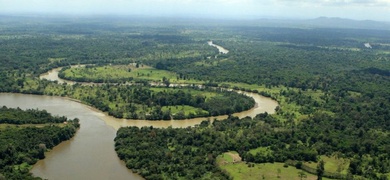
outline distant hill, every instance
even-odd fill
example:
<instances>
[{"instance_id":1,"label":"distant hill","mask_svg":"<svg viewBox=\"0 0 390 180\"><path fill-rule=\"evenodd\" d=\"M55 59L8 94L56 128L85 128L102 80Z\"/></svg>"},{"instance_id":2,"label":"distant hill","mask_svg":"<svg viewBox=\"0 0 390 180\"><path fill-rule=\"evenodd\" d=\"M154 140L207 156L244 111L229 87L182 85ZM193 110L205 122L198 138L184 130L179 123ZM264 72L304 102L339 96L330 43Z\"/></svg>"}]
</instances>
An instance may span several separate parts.
<instances>
[{"instance_id":1,"label":"distant hill","mask_svg":"<svg viewBox=\"0 0 390 180\"><path fill-rule=\"evenodd\" d=\"M369 29L389 29L390 31L390 22L383 22L368 20L356 20L340 18L335 17L331 18L327 17L321 17L314 19L310 20L306 20L305 23L315 26L323 27L327 27L348 28Z\"/></svg>"},{"instance_id":2,"label":"distant hill","mask_svg":"<svg viewBox=\"0 0 390 180\"><path fill-rule=\"evenodd\" d=\"M138 15L134 16L121 16L109 15L105 16L93 15L87 16L63 15L31 14L0 14L0 24L5 23L36 23L49 22L53 23L64 22L72 22L80 20L84 20L90 22L123 22L123 21L140 24L155 23L160 23L162 22L167 25L186 25L190 24L207 26L207 27L224 25L233 26L231 25L242 26L253 26L274 27L297 28L342 28L365 29L390 30L390 22L384 22L368 20L356 20L334 17L320 17L313 19L300 19L274 18L270 17L252 20L228 19L206 18L198 17L158 16L160 17Z\"/></svg>"},{"instance_id":3,"label":"distant hill","mask_svg":"<svg viewBox=\"0 0 390 180\"><path fill-rule=\"evenodd\" d=\"M343 28L366 29L390 30L390 22L384 22L368 20L356 20L334 17L319 17L319 18L303 20L283 19L259 19L255 21L261 26L285 27L316 28Z\"/></svg>"}]
</instances>

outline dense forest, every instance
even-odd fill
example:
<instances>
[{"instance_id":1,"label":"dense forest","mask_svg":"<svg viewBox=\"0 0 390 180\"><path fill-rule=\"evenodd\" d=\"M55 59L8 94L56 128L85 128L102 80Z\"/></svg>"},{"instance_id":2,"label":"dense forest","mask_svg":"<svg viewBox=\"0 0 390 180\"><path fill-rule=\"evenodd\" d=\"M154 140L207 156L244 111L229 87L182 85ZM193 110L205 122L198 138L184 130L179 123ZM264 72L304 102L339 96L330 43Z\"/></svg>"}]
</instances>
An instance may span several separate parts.
<instances>
[{"instance_id":1,"label":"dense forest","mask_svg":"<svg viewBox=\"0 0 390 180\"><path fill-rule=\"evenodd\" d=\"M245 163L259 163L282 162L322 177L349 179L390 179L390 75L390 31L367 29L297 28L263 27L255 23L250 25L222 24L215 25L186 23L153 25L146 22L140 26L132 25L133 20L113 20L109 23L98 23L85 20L67 20L61 22L39 19L29 19L36 24L28 24L15 19L13 24L1 20L0 47L0 92L11 92L63 96L73 98L95 107L116 117L136 119L181 119L239 112L254 106L251 99L237 93L225 91L220 92L214 87L249 91L273 98L280 103L275 114L261 114L254 118L238 119L230 115L226 121L207 121L196 127L178 129L172 128L158 129L150 127L139 128L131 127L119 129L115 140L118 156L125 161L126 166L148 179L224 179L235 178L232 174L215 163L218 156L225 152L236 151ZM70 79L80 76L76 81L96 82L105 84L86 85L81 82L72 85L38 79L40 75L56 67L70 67L60 71ZM320 168L323 156L336 156L348 162L345 172ZM168 87L174 81L184 84L201 84L209 88L202 89L195 87ZM219 54L217 49L206 44L209 40L229 50L229 54ZM10 116L1 121L25 123L23 119ZM308 162L319 163L318 171L305 167ZM144 66L149 69L136 68L119 69L130 64ZM89 69L69 68L73 65L87 65ZM154 87L149 85L156 82L161 83L166 87ZM192 106L190 110L180 112L180 107ZM121 75L126 75L127 79L120 79ZM366 42L370 44L371 48L365 47ZM100 75L85 75L99 72ZM153 76L161 72L163 76Z\"/></svg>"},{"instance_id":2,"label":"dense forest","mask_svg":"<svg viewBox=\"0 0 390 180\"><path fill-rule=\"evenodd\" d=\"M41 179L38 177L34 177L29 173L30 167L40 159L45 158L45 152L62 142L72 138L79 126L79 119L69 120L65 117L61 117L53 116L44 110L29 109L25 110L10 108L3 106L0 110L0 161L0 179Z\"/></svg>"},{"instance_id":3,"label":"dense forest","mask_svg":"<svg viewBox=\"0 0 390 180\"><path fill-rule=\"evenodd\" d=\"M119 118L158 120L168 120L175 119L179 120L188 118L225 115L243 111L252 108L255 104L252 98L236 92L223 89L191 87L168 88L166 87L155 87L139 85L133 86L106 84L89 86L85 86L78 84L72 86L57 84L46 80L39 82L31 81L24 83L23 88L16 92L62 96L70 97L81 101L113 116ZM179 113L174 111L174 109L180 109L184 106L190 106L192 111Z\"/></svg>"},{"instance_id":4,"label":"dense forest","mask_svg":"<svg viewBox=\"0 0 390 180\"><path fill-rule=\"evenodd\" d=\"M224 121L216 121L212 123L205 121L197 128L191 128L175 129L171 128L163 129L156 129L152 127L145 127L140 129L135 127L123 128L118 131L116 139L116 148L119 157L125 161L127 166L148 179L203 179L207 178L228 179L224 173L215 166L215 160L219 154L229 151L237 151L243 157L246 162L260 163L271 162L284 162L288 160L294 160L298 162L307 161L317 161L318 156L324 154L332 154L336 152L341 152L345 158L356 158L351 163L349 170L351 174L361 175L371 179L386 178L379 173L387 173L390 169L388 153L389 143L387 136L378 136L378 132L372 131L362 132L358 141L354 137L355 132L347 130L341 130L322 115L316 115L312 121L304 121L293 130L279 131L274 131L278 120L267 114L261 114L253 119L249 118L239 119L233 116ZM273 152L269 154L258 153L253 154L248 151L260 147L267 147ZM328 177L346 179L346 175L328 173ZM366 162L362 162L363 158L358 155L368 155L373 158ZM339 122L339 126L351 126L350 122ZM328 130L332 137L324 136ZM341 138L347 142L339 142L337 137Z\"/></svg>"},{"instance_id":5,"label":"dense forest","mask_svg":"<svg viewBox=\"0 0 390 180\"><path fill-rule=\"evenodd\" d=\"M54 123L62 123L66 121L66 117L56 117L51 116L51 114L44 110L39 110L33 109L23 110L19 108L10 110L10 109L5 106L3 106L0 110L1 115L0 119L0 123L5 124L29 124L27 123L33 124Z\"/></svg>"}]
</instances>

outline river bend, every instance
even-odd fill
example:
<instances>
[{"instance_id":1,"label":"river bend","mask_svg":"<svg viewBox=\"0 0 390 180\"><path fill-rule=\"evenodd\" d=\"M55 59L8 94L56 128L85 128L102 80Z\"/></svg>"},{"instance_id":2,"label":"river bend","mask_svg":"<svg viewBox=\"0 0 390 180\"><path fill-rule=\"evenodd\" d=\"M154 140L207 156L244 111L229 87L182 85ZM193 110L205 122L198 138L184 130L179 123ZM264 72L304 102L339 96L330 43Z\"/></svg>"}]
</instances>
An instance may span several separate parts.
<instances>
[{"instance_id":1,"label":"river bend","mask_svg":"<svg viewBox=\"0 0 390 180\"><path fill-rule=\"evenodd\" d=\"M46 110L54 115L66 116L71 119L79 117L81 126L79 130L72 139L61 143L46 154L46 158L37 162L33 167L31 171L34 175L47 179L65 180L70 179L114 179L119 180L124 179L137 180L143 178L126 168L125 164L118 158L114 149L114 140L117 128L128 126L135 126L139 127L148 126L152 126L162 128L171 126L175 128L193 126L200 124L203 120L226 119L227 115L205 118L199 118L183 120L158 121L118 119L108 115L96 109L67 98L46 96L5 93L0 93L0 105L3 106L26 109L37 108ZM253 93L242 92L254 99L256 104L252 109L243 112L232 114L241 118L248 116L254 118L257 114L267 112L271 114L275 112L275 108L279 105L276 101ZM61 83L74 84L75 82L63 80L58 77L58 73L61 68L56 68L40 76L41 79L47 79ZM222 53L228 53L229 51L218 45L208 42L210 46L214 46ZM87 85L92 83L83 83Z\"/></svg>"}]
</instances>

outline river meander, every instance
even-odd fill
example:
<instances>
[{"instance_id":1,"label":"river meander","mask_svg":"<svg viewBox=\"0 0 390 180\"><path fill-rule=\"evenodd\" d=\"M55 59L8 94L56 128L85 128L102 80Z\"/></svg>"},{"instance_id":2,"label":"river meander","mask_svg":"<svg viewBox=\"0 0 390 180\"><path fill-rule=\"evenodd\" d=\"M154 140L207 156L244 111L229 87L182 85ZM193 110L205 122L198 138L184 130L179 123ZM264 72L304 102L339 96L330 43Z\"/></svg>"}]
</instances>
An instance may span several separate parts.
<instances>
[{"instance_id":1,"label":"river meander","mask_svg":"<svg viewBox=\"0 0 390 180\"><path fill-rule=\"evenodd\" d=\"M80 129L72 139L61 143L52 150L46 154L46 158L37 162L31 171L34 175L47 179L57 180L78 179L126 179L137 180L143 178L136 174L132 173L117 156L114 147L114 141L116 130L105 123L103 119L105 115L87 106L74 101L69 100L65 98L33 95L20 94L0 93L0 105L10 107L19 107L23 109L28 109L33 108L44 109L55 115L66 116L70 118L79 118L81 125Z\"/></svg>"},{"instance_id":2,"label":"river meander","mask_svg":"<svg viewBox=\"0 0 390 180\"><path fill-rule=\"evenodd\" d=\"M159 121L142 120L138 120L120 119L106 115L102 117L106 122L107 124L116 129L127 126L136 126L140 127L147 126L152 126L160 128L167 127L171 126L175 128L193 126L200 123L205 120L210 119L210 120L219 119L219 120L228 118L225 116L218 116L206 118L198 118L183 120ZM270 98L265 97L255 93L242 92L238 91L239 93L243 93L248 96L253 98L255 100L256 106L246 111L240 112L232 115L242 118L247 116L254 117L258 114L266 112L271 114L275 112L275 108L279 105L276 101ZM57 76L61 68L56 68L40 76L41 79L46 79L52 81L56 81L60 83L75 84L75 82L62 79ZM81 82L80 84L91 85L95 83L87 83Z\"/></svg>"},{"instance_id":3,"label":"river meander","mask_svg":"<svg viewBox=\"0 0 390 180\"><path fill-rule=\"evenodd\" d=\"M46 158L37 162L31 171L34 175L47 179L143 179L141 177L127 169L123 162L119 160L114 149L114 140L117 129L124 126L136 126L140 127L144 126L165 127L171 126L174 127L184 127L193 126L209 118L198 118L185 120L157 121L118 119L110 116L93 108L69 99L60 97L5 93L0 93L0 105L10 107L19 107L23 109L35 108L44 109L55 115L66 116L70 118L80 118L81 127L74 137L70 140L62 143L46 154ZM234 114L235 116L242 117L248 116L253 117L262 112L274 113L274 110L278 103L272 99L261 96L257 94L249 93L247 95L255 98L256 106L250 110ZM228 116L209 117L210 120L219 119L224 119Z\"/></svg>"},{"instance_id":4,"label":"river meander","mask_svg":"<svg viewBox=\"0 0 390 180\"><path fill-rule=\"evenodd\" d=\"M118 158L114 149L114 139L117 131L120 127L131 126L143 127L144 126L152 126L161 128L170 126L175 128L193 126L202 122L203 120L226 119L228 116L221 116L205 118L199 118L183 120L159 121L137 120L118 119L110 116L94 108L70 99L59 97L33 95L4 93L0 93L0 105L10 107L19 107L23 109L37 108L46 110L54 115L66 116L71 119L76 118L80 119L81 128L71 140L62 143L46 154L46 158L37 162L33 167L31 171L34 175L47 179L54 179L58 180L65 179L127 179L134 180L143 178L127 169L124 163ZM255 100L256 105L250 110L233 114L241 118L248 116L254 118L257 114L267 112L273 114L278 103L272 99L264 97L254 93L242 92ZM58 73L61 68L56 68L41 76L40 78L58 82L61 83L74 84L75 82L63 80L58 77ZM220 51L222 48L215 45ZM88 85L94 83L84 83Z\"/></svg>"}]
</instances>

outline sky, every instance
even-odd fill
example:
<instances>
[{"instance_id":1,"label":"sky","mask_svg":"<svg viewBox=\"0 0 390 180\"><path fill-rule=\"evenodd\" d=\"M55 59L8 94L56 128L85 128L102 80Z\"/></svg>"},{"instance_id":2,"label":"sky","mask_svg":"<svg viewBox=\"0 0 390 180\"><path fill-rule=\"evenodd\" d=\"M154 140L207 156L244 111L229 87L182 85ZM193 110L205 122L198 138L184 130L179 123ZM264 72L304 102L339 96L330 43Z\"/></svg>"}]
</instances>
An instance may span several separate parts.
<instances>
[{"instance_id":1,"label":"sky","mask_svg":"<svg viewBox=\"0 0 390 180\"><path fill-rule=\"evenodd\" d=\"M390 21L390 0L0 0L0 14L18 13L61 14L84 15L137 15L160 16L194 17L220 19L224 18L231 19L255 19L259 18L298 19L310 19L320 17L338 17L359 20L367 20Z\"/></svg>"}]
</instances>

